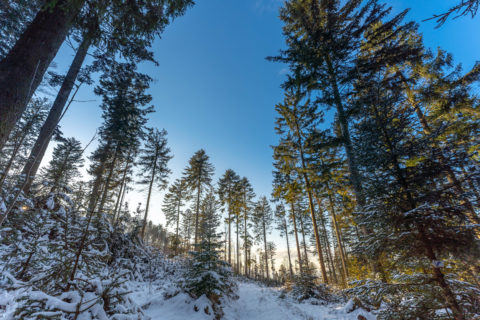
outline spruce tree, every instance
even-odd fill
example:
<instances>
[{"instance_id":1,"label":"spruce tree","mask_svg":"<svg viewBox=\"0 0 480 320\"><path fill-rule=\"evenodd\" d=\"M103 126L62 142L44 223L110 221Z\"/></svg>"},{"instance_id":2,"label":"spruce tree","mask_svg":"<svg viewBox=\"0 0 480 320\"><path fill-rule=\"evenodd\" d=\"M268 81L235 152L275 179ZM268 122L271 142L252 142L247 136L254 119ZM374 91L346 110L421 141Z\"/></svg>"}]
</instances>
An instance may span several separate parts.
<instances>
[{"instance_id":1,"label":"spruce tree","mask_svg":"<svg viewBox=\"0 0 480 320\"><path fill-rule=\"evenodd\" d=\"M143 74L136 72L136 66L128 63L113 63L109 70L102 75L99 86L95 90L97 94L102 96L102 105L104 122L99 130L100 144L91 157L93 161L90 171L94 178L92 185L92 192L88 208L91 212L98 206L99 211L103 210L109 193L114 186L113 181L116 176L115 172L119 169L119 163L132 152L132 146L139 146L139 140L144 132L144 126L147 120L146 116L153 111L153 107L147 105L151 100L151 96L145 93L149 86L150 78Z\"/></svg>"},{"instance_id":2,"label":"spruce tree","mask_svg":"<svg viewBox=\"0 0 480 320\"><path fill-rule=\"evenodd\" d=\"M307 147L311 141L311 137L316 127L323 119L323 115L311 101L306 96L306 92L299 86L300 75L296 73L297 81L293 77L289 77L290 81L296 81L298 85L296 89L286 91L284 102L276 105L276 110L278 114L276 122L276 132L282 136L279 145L275 147L276 159L288 159L288 166L291 166L303 180L304 189L308 197L309 210L316 242L316 247L323 280L325 283L329 283L326 271L320 238L317 225L314 200L314 192L312 184L312 167L311 169L312 154Z\"/></svg>"},{"instance_id":3,"label":"spruce tree","mask_svg":"<svg viewBox=\"0 0 480 320\"><path fill-rule=\"evenodd\" d=\"M255 196L254 190L249 181L246 177L242 177L238 183L239 201L241 213L241 218L243 218L243 235L242 235L244 255L244 274L248 276L249 258L249 253L251 245L251 237L248 231L249 223L251 219L250 215L253 205L253 199Z\"/></svg>"},{"instance_id":4,"label":"spruce tree","mask_svg":"<svg viewBox=\"0 0 480 320\"><path fill-rule=\"evenodd\" d=\"M231 226L232 222L235 218L234 212L238 201L238 189L237 189L240 178L232 169L227 169L223 175L218 182L218 192L219 198L222 204L226 206L227 211L228 231L228 261L231 265L232 261L231 259L232 247Z\"/></svg>"},{"instance_id":5,"label":"spruce tree","mask_svg":"<svg viewBox=\"0 0 480 320\"><path fill-rule=\"evenodd\" d=\"M371 202L361 217L362 223L370 226L376 233L369 234L360 245L360 250L367 250L367 254L374 254L378 251L392 259L398 269L396 277L402 284L396 288L402 288L404 294L409 292L409 285L413 283L417 286L416 290L435 291L439 293L434 300L426 303L450 308L454 319L467 319L469 312L466 304L455 290L455 284L448 278L457 276L447 273L444 263L450 259L467 257L475 252L473 233L464 227L466 204L453 201L455 196L454 185L444 186L442 182L447 167L458 166L456 157L451 157L447 163L438 161L439 150L435 143L436 138L442 136L445 127L428 136L416 134L422 130L415 118L415 111L411 108L405 109L403 91L398 84L401 80L401 75L389 64L364 69L361 80L356 84L355 104L360 108L355 134L361 157L361 164L365 172L367 192ZM361 56L365 59L364 64L374 58L380 47L366 47ZM419 302L420 305L432 296L425 295ZM432 312L420 307L418 312ZM411 269L423 270L416 273ZM395 258L389 255L394 252Z\"/></svg>"},{"instance_id":6,"label":"spruce tree","mask_svg":"<svg viewBox=\"0 0 480 320\"><path fill-rule=\"evenodd\" d=\"M268 264L268 245L267 236L270 232L273 221L272 210L269 203L268 199L264 196L256 202L252 217L253 230L255 238L258 243L263 243L265 268L267 281L271 280L270 279Z\"/></svg>"},{"instance_id":7,"label":"spruce tree","mask_svg":"<svg viewBox=\"0 0 480 320\"><path fill-rule=\"evenodd\" d=\"M348 164L350 181L354 192L359 212L366 203L366 198L363 191L361 174L360 175L350 132L349 97L353 91L353 85L357 79L356 62L356 55L363 44L365 32L375 25L382 22L390 12L390 8L381 5L375 0L365 2L354 0L345 1L333 0L293 0L285 2L280 14L280 18L284 23L283 32L286 38L287 49L282 51L279 56L268 59L288 63L293 76L288 78L284 84L285 90L298 91L300 86L306 95L312 98L312 103L326 109L335 108L335 121L339 128L336 132L341 140ZM384 22L384 26L379 31L393 27L400 23L407 11L403 11L389 20ZM372 260L372 268L375 273L382 272L381 264ZM326 282L326 274L321 261L323 278ZM380 39L378 45L382 45L381 38L374 37L375 41ZM362 229L362 234L368 234L368 230ZM317 251L320 255L321 250L319 246ZM317 240L317 246L321 245Z\"/></svg>"},{"instance_id":8,"label":"spruce tree","mask_svg":"<svg viewBox=\"0 0 480 320\"><path fill-rule=\"evenodd\" d=\"M67 105L68 96L74 97L82 83L91 84L91 73L102 70L109 60L115 60L115 55L120 54L129 62L137 64L143 61L151 61L156 63L150 50L152 40L152 34L159 33L176 17L182 14L191 1L185 1L170 1L160 4L162 8L160 16L152 16L152 7L147 11L142 11L140 7L121 4L121 10L113 8L121 3L99 1L95 5L91 6L77 18L71 38L79 43L73 60L66 74L61 81L61 85L45 122L23 170L24 175L28 173L28 180L24 187L24 191L28 191L32 180L36 174L54 131L71 102ZM89 50L95 59L91 65L83 69L83 75L81 69ZM145 29L143 33L131 28ZM113 24L116 28L110 28ZM72 93L74 86L76 90ZM132 16L137 18L132 20ZM129 22L124 22L125 18Z\"/></svg>"},{"instance_id":9,"label":"spruce tree","mask_svg":"<svg viewBox=\"0 0 480 320\"><path fill-rule=\"evenodd\" d=\"M290 249L289 241L288 234L289 236L289 231L287 223L286 212L284 205L282 203L278 205L277 205L275 209L275 220L276 224L281 236L286 238L286 241L288 258L290 277L293 277L293 269L291 260Z\"/></svg>"},{"instance_id":10,"label":"spruce tree","mask_svg":"<svg viewBox=\"0 0 480 320\"><path fill-rule=\"evenodd\" d=\"M204 295L212 302L213 313L219 318L223 314L220 306L220 300L223 296L234 297L236 285L233 281L229 264L220 260L220 251L222 244L220 240L221 236L217 231L221 221L218 213L219 207L219 203L213 192L208 192L202 202L201 209L201 217L198 230L198 238L199 242L196 246L196 250L191 253L192 259L182 284L183 288L194 298L197 299Z\"/></svg>"},{"instance_id":11,"label":"spruce tree","mask_svg":"<svg viewBox=\"0 0 480 320\"><path fill-rule=\"evenodd\" d=\"M52 159L42 173L42 178L47 181L52 190L56 190L62 187L68 187L72 184L72 180L80 175L79 169L83 166L84 159L83 158L83 148L80 142L74 138L65 138L55 147L52 154Z\"/></svg>"},{"instance_id":12,"label":"spruce tree","mask_svg":"<svg viewBox=\"0 0 480 320\"><path fill-rule=\"evenodd\" d=\"M148 193L141 235L142 240L144 237L152 191L154 184L160 191L166 188L168 184L167 178L171 171L168 167L168 163L173 157L170 152L170 148L167 147L167 141L166 137L167 133L165 130L152 129L147 133L145 143L143 147L140 151L138 165L140 168L140 175L142 179L139 183L144 185L148 185Z\"/></svg>"},{"instance_id":13,"label":"spruce tree","mask_svg":"<svg viewBox=\"0 0 480 320\"><path fill-rule=\"evenodd\" d=\"M209 161L209 157L202 148L189 159L189 165L185 169L183 175L188 189L192 195L195 194L194 205L195 219L194 240L194 244L198 245L198 232L199 224L200 208L202 197L202 192L211 185L211 181L214 170L213 165Z\"/></svg>"},{"instance_id":14,"label":"spruce tree","mask_svg":"<svg viewBox=\"0 0 480 320\"><path fill-rule=\"evenodd\" d=\"M127 43L122 53L126 56L142 52L142 56L151 58L151 54L145 52L142 48L150 46L155 36L159 34L169 22L173 18L184 13L193 2L189 0L172 1L165 5L165 1L161 0L150 1L146 3L131 3L118 0L110 1L105 0L92 2L88 2L84 0L65 0L53 1L49 0L44 2L42 8L21 35L14 46L0 62L0 87L4 88L0 96L0 112L5 116L0 119L0 150L1 150L11 130L24 111L25 107L40 83L48 67L65 39L77 20L84 18L79 24L84 24L88 40L85 47L90 46L91 34L98 35L107 30L113 32L106 35L107 43L104 47L111 48L118 48ZM70 88L64 91L63 97L67 97L78 71L78 67L66 83ZM143 46L136 46L134 42L140 42ZM132 36L137 41L129 41ZM100 28L103 21L104 27Z\"/></svg>"},{"instance_id":15,"label":"spruce tree","mask_svg":"<svg viewBox=\"0 0 480 320\"><path fill-rule=\"evenodd\" d=\"M47 110L51 107L47 99L34 98L31 102L20 119L16 124L2 151L0 152L1 156L0 165L0 187L1 189L8 176L16 176L20 174L20 168L27 160L26 156L34 141L46 116Z\"/></svg>"},{"instance_id":16,"label":"spruce tree","mask_svg":"<svg viewBox=\"0 0 480 320\"><path fill-rule=\"evenodd\" d=\"M177 255L181 244L180 239L180 224L181 218L183 213L182 208L184 204L188 199L188 196L186 190L185 182L180 179L176 179L170 186L167 193L165 194L163 207L162 208L166 218L166 226L173 224L175 229L175 237L172 243L174 250L174 254Z\"/></svg>"}]
</instances>

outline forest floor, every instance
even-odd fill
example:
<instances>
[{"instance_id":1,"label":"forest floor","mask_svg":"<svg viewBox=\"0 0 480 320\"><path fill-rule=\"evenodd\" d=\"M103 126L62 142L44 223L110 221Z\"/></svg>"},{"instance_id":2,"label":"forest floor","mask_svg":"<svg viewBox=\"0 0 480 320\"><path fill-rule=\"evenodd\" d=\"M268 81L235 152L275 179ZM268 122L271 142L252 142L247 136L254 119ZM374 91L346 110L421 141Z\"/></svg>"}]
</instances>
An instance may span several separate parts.
<instances>
[{"instance_id":1,"label":"forest floor","mask_svg":"<svg viewBox=\"0 0 480 320\"><path fill-rule=\"evenodd\" d=\"M340 320L357 320L360 314L368 320L377 319L374 315L362 310L349 311L348 304L333 303L322 305L314 305L310 303L299 303L287 297L281 298L281 289L264 287L251 282L238 282L238 299L227 302L223 307L224 315L223 319L228 320ZM180 293L172 298L166 300L164 297L169 288L160 287L154 288L145 288L133 294L132 298L139 304L144 306L147 315L153 320L161 319L176 320L209 320L214 318L202 311L208 303L201 299L194 301L188 295ZM194 311L195 305L197 308L198 312Z\"/></svg>"}]
</instances>

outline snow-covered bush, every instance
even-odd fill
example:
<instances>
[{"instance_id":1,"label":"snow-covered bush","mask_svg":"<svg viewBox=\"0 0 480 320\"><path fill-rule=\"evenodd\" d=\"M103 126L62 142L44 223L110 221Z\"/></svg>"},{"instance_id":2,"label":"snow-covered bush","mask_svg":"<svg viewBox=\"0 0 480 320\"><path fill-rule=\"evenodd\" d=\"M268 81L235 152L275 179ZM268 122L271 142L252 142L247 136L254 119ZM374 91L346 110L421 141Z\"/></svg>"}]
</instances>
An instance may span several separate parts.
<instances>
[{"instance_id":1,"label":"snow-covered bush","mask_svg":"<svg viewBox=\"0 0 480 320\"><path fill-rule=\"evenodd\" d=\"M15 208L0 230L0 268L2 275L0 282L0 290L12 293L16 301L13 305L12 317L16 319L113 319L145 319L142 309L130 298L132 281L153 281L164 275L167 263L159 252L145 245L140 240L130 218L125 217L113 226L104 214L79 212L66 194L58 192L45 192L45 188L33 199L18 198Z\"/></svg>"},{"instance_id":2,"label":"snow-covered bush","mask_svg":"<svg viewBox=\"0 0 480 320\"><path fill-rule=\"evenodd\" d=\"M377 309L378 320L401 320L405 319L434 320L440 320L453 319L450 308L445 308L445 303L442 294L442 289L425 274L418 273L411 275L397 275L392 283L387 283L376 280L359 281L355 283L355 287L346 291L346 294L352 298L355 303L355 307L360 307L369 310ZM480 290L469 283L455 280L456 276L446 280L453 289L458 301L466 312L465 319L475 319L480 316L480 302L478 298L480 295Z\"/></svg>"},{"instance_id":3,"label":"snow-covered bush","mask_svg":"<svg viewBox=\"0 0 480 320\"><path fill-rule=\"evenodd\" d=\"M300 302L307 301L312 304L325 304L331 302L336 301L340 298L332 292L329 287L323 284L318 284L318 278L314 275L313 271L305 263L303 267L303 272L294 276L291 281L288 281L284 291L284 296L287 295Z\"/></svg>"}]
</instances>

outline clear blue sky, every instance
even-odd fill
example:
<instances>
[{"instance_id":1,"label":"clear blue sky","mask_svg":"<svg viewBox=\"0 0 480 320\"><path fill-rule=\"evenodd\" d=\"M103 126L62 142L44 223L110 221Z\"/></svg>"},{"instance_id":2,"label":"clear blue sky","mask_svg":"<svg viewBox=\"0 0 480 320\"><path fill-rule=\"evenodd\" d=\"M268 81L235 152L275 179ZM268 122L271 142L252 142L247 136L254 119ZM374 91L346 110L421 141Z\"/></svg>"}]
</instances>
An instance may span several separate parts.
<instances>
[{"instance_id":1,"label":"clear blue sky","mask_svg":"<svg viewBox=\"0 0 480 320\"><path fill-rule=\"evenodd\" d=\"M274 105L282 99L282 93L279 87L284 78L285 66L265 61L265 56L276 54L284 45L278 13L281 0L198 0L196 5L167 28L161 39L155 42L154 49L156 58L160 63L159 68L147 63L140 69L152 76L155 80L150 89L157 112L151 116L149 125L167 129L169 144L175 156L171 162L172 178L179 177L190 156L198 149L204 148L216 167L217 177L228 168L234 169L238 174L249 177L258 195L269 195L271 191L272 152L270 146L276 142L274 131ZM455 61L463 63L465 67L471 67L480 56L480 16L473 20L467 17L449 21L438 30L433 22L420 22L436 13L444 11L460 0L388 0L395 13L406 8L413 8L407 18L418 21L427 46L433 48L440 47L454 54ZM87 142L100 124L99 98L93 95L91 86L81 89L78 100L97 100L73 104L61 124L66 136L76 136ZM155 194L150 217L156 222L165 221L161 212L162 196ZM72 60L71 50L63 49L56 60L60 69ZM143 195L135 194L131 198L132 210L138 201L143 201ZM93 151L94 145L87 151Z\"/></svg>"}]
</instances>

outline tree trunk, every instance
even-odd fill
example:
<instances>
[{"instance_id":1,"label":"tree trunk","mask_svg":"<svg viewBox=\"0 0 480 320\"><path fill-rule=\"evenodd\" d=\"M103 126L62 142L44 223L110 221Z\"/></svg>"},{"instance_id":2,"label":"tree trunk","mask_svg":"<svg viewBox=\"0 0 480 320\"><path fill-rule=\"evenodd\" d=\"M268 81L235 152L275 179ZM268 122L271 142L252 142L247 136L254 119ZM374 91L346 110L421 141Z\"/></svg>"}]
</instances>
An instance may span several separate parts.
<instances>
[{"instance_id":1,"label":"tree trunk","mask_svg":"<svg viewBox=\"0 0 480 320\"><path fill-rule=\"evenodd\" d=\"M341 134L345 151L347 158L348 167L350 179L352 184L355 197L357 202L356 204L359 211L363 210L366 201L361 180L361 178L355 158L349 130L348 120L344 109L337 83L336 74L331 61L330 57L327 52L324 56L333 91L336 108L341 131ZM383 281L386 281L386 276L383 270L383 268L379 260L374 257L366 257L370 260L371 268L375 274L379 273ZM360 229L361 233L365 236L371 233L373 230L367 230L363 225Z\"/></svg>"},{"instance_id":2,"label":"tree trunk","mask_svg":"<svg viewBox=\"0 0 480 320\"><path fill-rule=\"evenodd\" d=\"M291 204L291 209L292 215L291 215L293 223L294 229L294 233L296 242L297 256L298 256L299 268L300 274L303 274L303 269L302 262L301 253L298 236L295 212L293 201Z\"/></svg>"},{"instance_id":3,"label":"tree trunk","mask_svg":"<svg viewBox=\"0 0 480 320\"><path fill-rule=\"evenodd\" d=\"M27 180L23 188L23 192L28 192L31 186L31 184L37 172L53 134L58 125L71 92L79 72L86 56L91 43L90 37L84 37L77 51L68 71L45 122L41 129L38 137L33 147L22 172L26 177Z\"/></svg>"},{"instance_id":4,"label":"tree trunk","mask_svg":"<svg viewBox=\"0 0 480 320\"><path fill-rule=\"evenodd\" d=\"M302 237L302 241L304 253L304 260L307 267L309 266L309 261L307 249L305 237L305 229L303 221L303 217L300 217L300 224Z\"/></svg>"},{"instance_id":5,"label":"tree trunk","mask_svg":"<svg viewBox=\"0 0 480 320\"><path fill-rule=\"evenodd\" d=\"M309 203L309 208L311 216L314 232L316 243L316 247L319 259L319 262L324 283L328 284L328 280L325 265L319 236L318 232L317 223L315 217L315 213L313 201L312 196L312 191L309 178L306 172L307 168L303 147L302 137L296 116L295 117L295 121L296 133L298 140L298 144L300 155L301 164L303 171L302 175L305 183L305 188L307 192Z\"/></svg>"},{"instance_id":6,"label":"tree trunk","mask_svg":"<svg viewBox=\"0 0 480 320\"><path fill-rule=\"evenodd\" d=\"M236 223L236 267L235 269L237 274L239 274L240 270L240 263L239 246L239 220L237 216Z\"/></svg>"},{"instance_id":7,"label":"tree trunk","mask_svg":"<svg viewBox=\"0 0 480 320\"><path fill-rule=\"evenodd\" d=\"M157 162L157 158L155 158L154 162L153 171L152 169L151 179L149 185L147 200L146 206L141 233L141 239L143 240L144 238L147 221L148 213L150 202L152 189L155 176L156 166Z\"/></svg>"},{"instance_id":8,"label":"tree trunk","mask_svg":"<svg viewBox=\"0 0 480 320\"><path fill-rule=\"evenodd\" d=\"M130 163L131 151L130 151L127 156L127 160L125 165L125 169L124 169L120 186L120 188L115 206L113 214L113 218L112 222L115 224L116 219L118 210L121 208L121 203L123 191L126 186L126 178Z\"/></svg>"},{"instance_id":9,"label":"tree trunk","mask_svg":"<svg viewBox=\"0 0 480 320\"><path fill-rule=\"evenodd\" d=\"M23 143L33 126L41 109L42 109L42 104L39 104L37 109L35 109L35 112L32 118L21 128L21 132L20 139L17 140L14 145L14 148L8 162L3 171L0 180L0 189L1 189L6 178L8 174L21 147Z\"/></svg>"},{"instance_id":10,"label":"tree trunk","mask_svg":"<svg viewBox=\"0 0 480 320\"><path fill-rule=\"evenodd\" d=\"M442 272L439 267L435 267L433 263L437 260L435 252L431 245L430 241L425 233L425 227L421 225L417 227L419 240L423 243L426 257L430 260L433 272L433 279L438 283L442 290L446 302L452 311L455 320L465 320L462 309L458 303L454 294L446 281ZM384 140L390 151L391 162L394 168L397 180L404 190L405 195L410 205L410 210L417 208L417 202L409 191L409 186L402 172L396 155L391 152L394 150L389 134L382 124L377 121L377 125L383 132L384 136ZM377 107L373 106L377 116L379 113Z\"/></svg>"},{"instance_id":11,"label":"tree trunk","mask_svg":"<svg viewBox=\"0 0 480 320\"><path fill-rule=\"evenodd\" d=\"M271 278L269 276L268 259L267 244L266 231L266 227L265 222L264 220L262 224L263 226L263 234L264 240L265 258L265 265L267 281Z\"/></svg>"},{"instance_id":12,"label":"tree trunk","mask_svg":"<svg viewBox=\"0 0 480 320\"><path fill-rule=\"evenodd\" d=\"M117 147L114 154L110 168L109 173L105 182L104 187L103 194L98 209L99 214L103 211L105 203L107 198L111 180L112 179L118 154L118 147Z\"/></svg>"},{"instance_id":13,"label":"tree trunk","mask_svg":"<svg viewBox=\"0 0 480 320\"><path fill-rule=\"evenodd\" d=\"M0 61L0 108L0 149L2 149L11 131L22 114L33 94L41 82L47 69L67 35L73 23L74 19L79 13L85 1L81 0L72 1L68 0L58 0L55 6L50 10L41 10L23 33L5 58Z\"/></svg>"},{"instance_id":14,"label":"tree trunk","mask_svg":"<svg viewBox=\"0 0 480 320\"><path fill-rule=\"evenodd\" d=\"M330 243L326 229L325 222L323 217L319 217L321 221L321 222L323 237L325 239L326 251L326 257L330 266L331 270L331 274L333 277L333 282L338 283L337 275L336 272L333 258L332 257Z\"/></svg>"},{"instance_id":15,"label":"tree trunk","mask_svg":"<svg viewBox=\"0 0 480 320\"><path fill-rule=\"evenodd\" d=\"M347 281L349 274L348 276L348 271L346 257L343 246L343 243L337 221L334 204L332 197L331 190L329 186L328 181L326 185L326 186L328 190L328 197L330 206L330 210L332 221L332 223L337 241L338 246L341 260L342 264L343 272L345 281Z\"/></svg>"},{"instance_id":16,"label":"tree trunk","mask_svg":"<svg viewBox=\"0 0 480 320\"><path fill-rule=\"evenodd\" d=\"M175 252L175 256L179 255L178 254L178 247L180 242L179 237L179 229L180 215L181 201L178 202L177 210L177 214L176 229L176 235Z\"/></svg>"},{"instance_id":17,"label":"tree trunk","mask_svg":"<svg viewBox=\"0 0 480 320\"><path fill-rule=\"evenodd\" d=\"M247 215L246 200L244 196L245 209L244 207L244 256L245 254L244 260L245 265L244 267L244 271L246 277L248 274L248 254L247 256L248 246L247 248L248 242L247 223Z\"/></svg>"},{"instance_id":18,"label":"tree trunk","mask_svg":"<svg viewBox=\"0 0 480 320\"><path fill-rule=\"evenodd\" d=\"M27 135L28 131L23 131L20 140L16 144L14 148L7 164L3 170L0 180L0 189L1 189L5 180L6 179L15 159L20 148Z\"/></svg>"},{"instance_id":19,"label":"tree trunk","mask_svg":"<svg viewBox=\"0 0 480 320\"><path fill-rule=\"evenodd\" d=\"M102 177L101 179L102 174L101 174L104 170L102 163L102 168L98 169L98 173L94 181L91 195L88 206L87 213L87 223L83 232L82 237L78 246L78 249L75 256L75 259L72 270L70 273L69 281L64 291L65 292L69 291L71 286L72 281L74 280L77 268L80 261L80 257L83 251L89 230L92 219L94 214L94 210L97 204L99 198L98 193L100 188Z\"/></svg>"},{"instance_id":20,"label":"tree trunk","mask_svg":"<svg viewBox=\"0 0 480 320\"><path fill-rule=\"evenodd\" d=\"M196 204L196 208L195 227L195 240L194 242L195 246L195 250L197 250L198 239L198 235L199 217L200 202L201 190L201 184L199 180L198 183L197 195Z\"/></svg>"},{"instance_id":21,"label":"tree trunk","mask_svg":"<svg viewBox=\"0 0 480 320\"><path fill-rule=\"evenodd\" d=\"M231 264L231 208L230 201L232 200L229 200L228 209L228 263Z\"/></svg>"},{"instance_id":22,"label":"tree trunk","mask_svg":"<svg viewBox=\"0 0 480 320\"><path fill-rule=\"evenodd\" d=\"M286 238L287 250L289 266L290 276L293 277L293 270L291 261L291 257L289 243L288 232L287 221L285 217L284 219L284 230Z\"/></svg>"},{"instance_id":23,"label":"tree trunk","mask_svg":"<svg viewBox=\"0 0 480 320\"><path fill-rule=\"evenodd\" d=\"M453 316L455 320L466 320L463 311L461 307L458 303L455 296L450 287L446 281L444 275L440 269L440 268L433 266L433 263L437 260L435 253L423 231L422 226L419 229L419 236L421 240L424 244L426 249L426 255L432 264L433 278L439 285L441 287L447 306L452 310Z\"/></svg>"}]
</instances>

